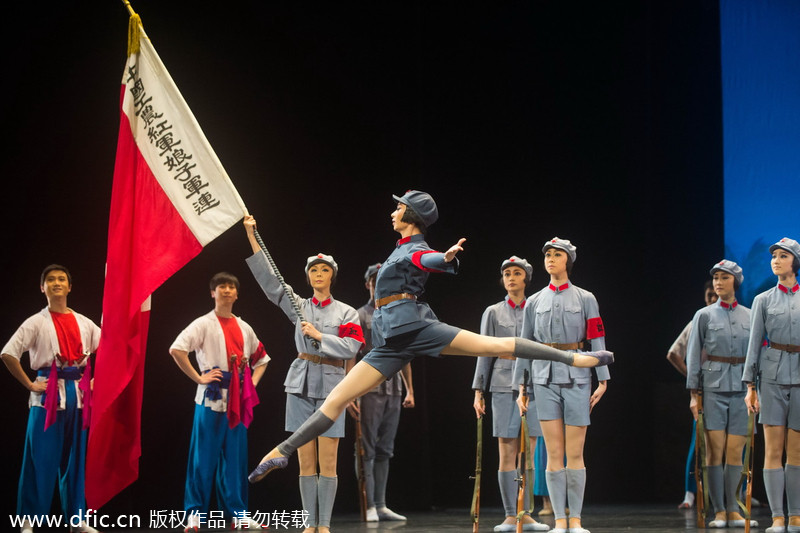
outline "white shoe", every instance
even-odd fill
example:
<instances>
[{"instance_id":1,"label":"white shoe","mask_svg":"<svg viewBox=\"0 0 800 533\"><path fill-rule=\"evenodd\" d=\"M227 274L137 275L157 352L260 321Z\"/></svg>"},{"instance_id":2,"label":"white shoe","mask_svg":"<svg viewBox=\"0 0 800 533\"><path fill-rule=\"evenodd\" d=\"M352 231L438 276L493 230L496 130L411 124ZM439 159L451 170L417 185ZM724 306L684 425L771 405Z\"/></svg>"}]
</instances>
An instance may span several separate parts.
<instances>
[{"instance_id":1,"label":"white shoe","mask_svg":"<svg viewBox=\"0 0 800 533\"><path fill-rule=\"evenodd\" d=\"M739 519L735 520L728 521L728 526L735 528L741 528L745 527L745 519ZM754 528L758 526L758 521L750 519L750 527Z\"/></svg>"},{"instance_id":2,"label":"white shoe","mask_svg":"<svg viewBox=\"0 0 800 533\"><path fill-rule=\"evenodd\" d=\"M550 526L546 524L533 521L535 522L527 523L523 524L523 531L550 531Z\"/></svg>"},{"instance_id":3,"label":"white shoe","mask_svg":"<svg viewBox=\"0 0 800 533\"><path fill-rule=\"evenodd\" d=\"M251 518L245 517L246 518L236 519L233 524L233 530L262 530L262 525Z\"/></svg>"},{"instance_id":4,"label":"white shoe","mask_svg":"<svg viewBox=\"0 0 800 533\"><path fill-rule=\"evenodd\" d=\"M186 526L184 529L184 533L197 532L200 526L200 517L198 513L193 513L188 516Z\"/></svg>"},{"instance_id":5,"label":"white shoe","mask_svg":"<svg viewBox=\"0 0 800 533\"><path fill-rule=\"evenodd\" d=\"M379 520L379 516L376 508L374 507L369 507L366 511L366 522L378 522Z\"/></svg>"},{"instance_id":6,"label":"white shoe","mask_svg":"<svg viewBox=\"0 0 800 533\"><path fill-rule=\"evenodd\" d=\"M710 529L715 528L726 528L728 525L727 520L721 520L723 519L715 520L717 519L710 521L707 527Z\"/></svg>"},{"instance_id":7,"label":"white shoe","mask_svg":"<svg viewBox=\"0 0 800 533\"><path fill-rule=\"evenodd\" d=\"M695 498L695 494L689 491L686 491L684 499L678 507L680 509L690 509L694 506Z\"/></svg>"},{"instance_id":8,"label":"white shoe","mask_svg":"<svg viewBox=\"0 0 800 533\"><path fill-rule=\"evenodd\" d=\"M405 521L408 519L404 516L394 512L387 507L383 507L377 510L378 517L380 521Z\"/></svg>"}]
</instances>

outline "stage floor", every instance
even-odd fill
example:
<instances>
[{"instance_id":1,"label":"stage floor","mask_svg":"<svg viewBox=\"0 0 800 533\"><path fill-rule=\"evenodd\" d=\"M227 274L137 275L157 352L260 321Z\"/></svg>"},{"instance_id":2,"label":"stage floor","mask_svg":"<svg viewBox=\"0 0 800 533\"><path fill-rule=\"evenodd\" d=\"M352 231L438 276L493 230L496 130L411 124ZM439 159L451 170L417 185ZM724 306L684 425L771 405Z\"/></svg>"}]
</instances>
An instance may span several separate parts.
<instances>
[{"instance_id":1,"label":"stage floor","mask_svg":"<svg viewBox=\"0 0 800 533\"><path fill-rule=\"evenodd\" d=\"M673 505L610 505L608 506L588 506L584 508L583 526L593 533L617 533L625 531L660 533L682 533L695 530L695 510L679 510ZM391 530L400 533L425 533L448 531L470 533L472 529L468 509L451 509L436 511L406 513L408 522L392 522L362 523L357 515L334 515L331 529L332 533L374 533ZM480 532L492 532L494 526L502 520L500 508L482 509L480 527ZM752 533L761 532L771 524L768 509L758 508L753 511L754 518L759 521L759 528L751 528ZM104 533L133 533L170 531L165 529L111 529ZM274 532L287 531L292 532L301 531L297 529L278 529L271 527L268 531ZM552 517L544 517L538 521L553 525ZM727 531L744 531L744 528L728 528ZM201 531L224 531L221 529L201 529Z\"/></svg>"}]
</instances>

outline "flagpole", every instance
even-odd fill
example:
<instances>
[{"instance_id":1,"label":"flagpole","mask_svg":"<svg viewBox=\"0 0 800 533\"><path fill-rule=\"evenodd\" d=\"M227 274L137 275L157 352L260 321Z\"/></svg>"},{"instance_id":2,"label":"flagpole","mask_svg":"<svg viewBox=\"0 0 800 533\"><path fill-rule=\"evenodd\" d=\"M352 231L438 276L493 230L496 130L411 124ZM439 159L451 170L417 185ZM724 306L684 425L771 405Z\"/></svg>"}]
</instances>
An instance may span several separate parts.
<instances>
[{"instance_id":1,"label":"flagpole","mask_svg":"<svg viewBox=\"0 0 800 533\"><path fill-rule=\"evenodd\" d=\"M129 1L130 0L121 0L122 2L127 8L131 16L135 16L136 14L133 9Z\"/></svg>"}]
</instances>

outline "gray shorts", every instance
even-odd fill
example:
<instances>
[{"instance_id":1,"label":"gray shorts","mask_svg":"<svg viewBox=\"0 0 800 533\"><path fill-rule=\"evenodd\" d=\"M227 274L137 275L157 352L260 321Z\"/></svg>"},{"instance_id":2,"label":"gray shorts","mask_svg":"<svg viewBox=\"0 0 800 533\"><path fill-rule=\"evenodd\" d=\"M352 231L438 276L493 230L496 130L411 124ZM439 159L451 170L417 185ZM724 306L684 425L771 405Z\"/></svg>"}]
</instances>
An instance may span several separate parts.
<instances>
[{"instance_id":1,"label":"gray shorts","mask_svg":"<svg viewBox=\"0 0 800 533\"><path fill-rule=\"evenodd\" d=\"M703 421L706 430L716 431L723 430L732 435L747 436L748 414L744 399L747 391L733 392L718 392L703 390Z\"/></svg>"},{"instance_id":2,"label":"gray shorts","mask_svg":"<svg viewBox=\"0 0 800 533\"><path fill-rule=\"evenodd\" d=\"M518 395L518 391L511 392L495 392L491 393L491 402L493 422L493 436L496 438L516 438L520 436L521 418L516 402ZM526 416L527 424L527 428L529 437L538 437L542 436L541 428L538 418L534 399L529 394L528 411Z\"/></svg>"},{"instance_id":3,"label":"gray shorts","mask_svg":"<svg viewBox=\"0 0 800 533\"><path fill-rule=\"evenodd\" d=\"M285 430L289 432L295 432L323 403L325 399L316 399L296 394L287 394L285 425ZM343 412L336 420L331 428L319 436L334 438L343 438L345 435L345 412Z\"/></svg>"},{"instance_id":4,"label":"gray shorts","mask_svg":"<svg viewBox=\"0 0 800 533\"><path fill-rule=\"evenodd\" d=\"M785 426L800 432L800 385L783 385L761 382L759 386L759 396L760 408L759 423L776 426Z\"/></svg>"},{"instance_id":5,"label":"gray shorts","mask_svg":"<svg viewBox=\"0 0 800 533\"><path fill-rule=\"evenodd\" d=\"M362 360L379 371L383 375L388 378L396 374L407 363L418 356L429 356L438 357L462 329L440 322L434 322L420 329L386 339L386 344L380 347L373 348Z\"/></svg>"},{"instance_id":6,"label":"gray shorts","mask_svg":"<svg viewBox=\"0 0 800 533\"><path fill-rule=\"evenodd\" d=\"M540 421L563 419L564 424L581 427L590 425L590 402L591 384L550 384L546 385L534 384L534 392L538 417Z\"/></svg>"}]
</instances>

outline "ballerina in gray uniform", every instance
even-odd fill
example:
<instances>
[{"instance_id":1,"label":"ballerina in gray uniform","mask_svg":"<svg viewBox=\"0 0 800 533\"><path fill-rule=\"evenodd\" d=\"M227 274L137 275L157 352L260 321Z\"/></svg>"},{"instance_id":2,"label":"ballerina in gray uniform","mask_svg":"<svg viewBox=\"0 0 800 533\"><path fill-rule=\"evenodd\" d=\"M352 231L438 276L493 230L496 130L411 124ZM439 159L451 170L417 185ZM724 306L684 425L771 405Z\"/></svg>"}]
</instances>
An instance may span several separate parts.
<instances>
[{"instance_id":1,"label":"ballerina in gray uniform","mask_svg":"<svg viewBox=\"0 0 800 533\"><path fill-rule=\"evenodd\" d=\"M763 471L764 484L772 514L772 526L766 529L767 533L800 532L800 366L797 361L800 356L800 328L796 327L800 319L800 285L797 280L800 263L800 245L796 240L785 238L770 246L772 272L778 277L777 285L755 297L750 317L750 338L742 380L748 384L748 392L744 400L751 411L760 412L759 421L763 425L765 453ZM784 505L784 491L788 507L789 523L785 524ZM757 394L755 381L759 378ZM783 464L784 451L787 460Z\"/></svg>"},{"instance_id":2,"label":"ballerina in gray uniform","mask_svg":"<svg viewBox=\"0 0 800 533\"><path fill-rule=\"evenodd\" d=\"M425 230L438 219L437 207L432 197L425 192L410 190L401 197L393 196L398 203L391 215L392 227L401 237L394 250L383 263L376 280L376 309L373 319L373 348L330 393L321 407L295 432L266 455L249 477L251 482L258 482L273 469L284 468L297 448L325 431L354 399L364 394L394 374L415 357L423 355L509 356L554 360L578 367L592 367L613 363L613 354L609 352L579 353L563 351L521 338L484 336L440 322L427 304L419 300L428 277L433 272L456 273L458 265L456 257L466 239L462 238L444 253L433 251L425 241Z\"/></svg>"},{"instance_id":3,"label":"ballerina in gray uniform","mask_svg":"<svg viewBox=\"0 0 800 533\"><path fill-rule=\"evenodd\" d=\"M484 391L490 391L494 437L498 439L499 462L497 476L505 517L504 521L494 527L494 532L507 532L516 531L516 524L518 489L517 461L520 445L521 414L516 404L518 394L513 385L515 360L512 355L494 358L484 357L478 358L472 386L475 392L473 406L478 417L485 415ZM501 263L501 282L507 293L503 301L490 305L484 312L481 322L481 334L493 336L518 336L522 334L523 314L526 301L525 290L530 283L533 269L527 260L512 255ZM538 437L543 434L537 416L526 416L527 428L531 450L535 449ZM536 522L526 511L521 518L524 531L550 531L550 526ZM535 414L535 403L529 385L528 406ZM534 503L530 501L526 508L532 509ZM526 483L533 484L532 478Z\"/></svg>"},{"instance_id":4,"label":"ballerina in gray uniform","mask_svg":"<svg viewBox=\"0 0 800 533\"><path fill-rule=\"evenodd\" d=\"M742 454L748 434L748 414L745 402L746 387L742 381L743 365L748 346L750 325L750 310L736 301L735 292L743 280L742 270L734 261L722 260L711 268L714 292L719 298L718 302L698 310L693 319L686 355L687 387L691 392L690 408L695 419L698 415L698 389L703 389L704 421L707 446L706 469L708 476L708 490L716 517L708 524L708 528L745 527L745 520L739 512L736 494L742 471ZM751 520L751 527L757 527L757 521Z\"/></svg>"}]
</instances>

